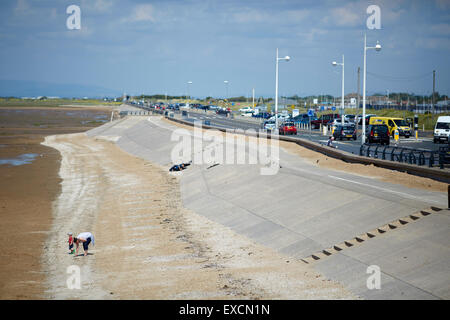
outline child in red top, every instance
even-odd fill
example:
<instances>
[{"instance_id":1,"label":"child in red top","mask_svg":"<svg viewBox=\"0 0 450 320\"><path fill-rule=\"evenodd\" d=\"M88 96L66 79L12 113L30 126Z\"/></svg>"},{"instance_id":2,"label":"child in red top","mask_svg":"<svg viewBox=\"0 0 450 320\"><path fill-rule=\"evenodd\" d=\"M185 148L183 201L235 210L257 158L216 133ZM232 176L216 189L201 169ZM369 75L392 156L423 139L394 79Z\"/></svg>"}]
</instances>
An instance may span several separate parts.
<instances>
[{"instance_id":1,"label":"child in red top","mask_svg":"<svg viewBox=\"0 0 450 320\"><path fill-rule=\"evenodd\" d=\"M69 254L73 254L74 252L73 246L74 246L73 238L73 234L72 233L68 233L69 239L68 238L69 248Z\"/></svg>"}]
</instances>

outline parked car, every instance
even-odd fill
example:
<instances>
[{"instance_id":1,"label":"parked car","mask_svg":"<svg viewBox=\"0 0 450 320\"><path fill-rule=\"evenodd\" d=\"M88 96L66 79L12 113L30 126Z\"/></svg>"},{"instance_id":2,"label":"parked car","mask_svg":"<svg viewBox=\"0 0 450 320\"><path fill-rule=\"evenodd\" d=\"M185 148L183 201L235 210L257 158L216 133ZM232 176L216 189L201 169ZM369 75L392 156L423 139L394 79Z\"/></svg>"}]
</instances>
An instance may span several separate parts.
<instances>
[{"instance_id":1,"label":"parked car","mask_svg":"<svg viewBox=\"0 0 450 320\"><path fill-rule=\"evenodd\" d=\"M216 110L216 114L221 115L229 116L227 115L230 114L230 110L228 110L224 108L221 108Z\"/></svg>"},{"instance_id":2,"label":"parked car","mask_svg":"<svg viewBox=\"0 0 450 320\"><path fill-rule=\"evenodd\" d=\"M295 122L284 122L279 128L279 134L282 135L296 135L297 133L297 129L294 123Z\"/></svg>"},{"instance_id":3,"label":"parked car","mask_svg":"<svg viewBox=\"0 0 450 320\"><path fill-rule=\"evenodd\" d=\"M269 131L275 130L275 121L271 120L269 120L264 122L264 129L268 130Z\"/></svg>"},{"instance_id":4,"label":"parked car","mask_svg":"<svg viewBox=\"0 0 450 320\"><path fill-rule=\"evenodd\" d=\"M319 129L321 124L323 125L327 125L329 121L330 122L331 122L336 119L340 119L340 115L338 114L323 114L325 115L321 115L318 119L311 121L311 127L315 129Z\"/></svg>"},{"instance_id":5,"label":"parked car","mask_svg":"<svg viewBox=\"0 0 450 320\"><path fill-rule=\"evenodd\" d=\"M344 119L347 121L354 123L355 123L356 116L351 114L346 114L345 116L344 114Z\"/></svg>"},{"instance_id":6,"label":"parked car","mask_svg":"<svg viewBox=\"0 0 450 320\"><path fill-rule=\"evenodd\" d=\"M336 127L338 125L342 125L342 119L343 118L337 118L339 119L334 119L333 121L328 123L328 126L333 127L333 126ZM344 122L343 124L346 125L353 125L355 124L351 122L345 119L344 118Z\"/></svg>"},{"instance_id":7,"label":"parked car","mask_svg":"<svg viewBox=\"0 0 450 320\"><path fill-rule=\"evenodd\" d=\"M376 117L376 115L374 114L366 114L366 126L369 125L370 119L372 117ZM358 115L356 118L356 123L357 121L358 125L362 125L362 115Z\"/></svg>"},{"instance_id":8,"label":"parked car","mask_svg":"<svg viewBox=\"0 0 450 320\"><path fill-rule=\"evenodd\" d=\"M303 113L303 114L298 115L292 118L291 121L296 122L294 123L309 124L309 121L314 122L312 121L318 120L317 116L316 115L310 118L307 113Z\"/></svg>"},{"instance_id":9,"label":"parked car","mask_svg":"<svg viewBox=\"0 0 450 320\"><path fill-rule=\"evenodd\" d=\"M256 114L252 114L252 117L267 119L268 119L273 116L270 113L266 112L260 112Z\"/></svg>"},{"instance_id":10,"label":"parked car","mask_svg":"<svg viewBox=\"0 0 450 320\"><path fill-rule=\"evenodd\" d=\"M248 112L253 112L253 108L251 107L243 107L245 108L241 108L240 107L239 112L245 113Z\"/></svg>"},{"instance_id":11,"label":"parked car","mask_svg":"<svg viewBox=\"0 0 450 320\"><path fill-rule=\"evenodd\" d=\"M334 137L336 141L337 139L342 140L345 138L348 140L352 139L355 140L357 139L356 130L356 126L353 124L347 124L341 125L343 124L338 124L335 129L333 133L333 137Z\"/></svg>"},{"instance_id":12,"label":"parked car","mask_svg":"<svg viewBox=\"0 0 450 320\"><path fill-rule=\"evenodd\" d=\"M397 129L399 133L399 136L404 136L405 138L409 138L411 134L411 129L404 119L400 118L386 117L371 117L370 120L369 124L383 124L388 126L389 132L392 137L394 137L394 133Z\"/></svg>"},{"instance_id":13,"label":"parked car","mask_svg":"<svg viewBox=\"0 0 450 320\"><path fill-rule=\"evenodd\" d=\"M204 111L209 110L209 106L205 105L201 105L201 103L197 108L197 109L204 110Z\"/></svg>"},{"instance_id":14,"label":"parked car","mask_svg":"<svg viewBox=\"0 0 450 320\"><path fill-rule=\"evenodd\" d=\"M279 122L288 120L289 119L289 115L287 114L282 113L278 113L277 117ZM271 120L275 121L276 117L274 114L273 116L268 119Z\"/></svg>"},{"instance_id":15,"label":"parked car","mask_svg":"<svg viewBox=\"0 0 450 320\"><path fill-rule=\"evenodd\" d=\"M368 143L377 143L389 145L390 142L389 127L383 124L371 124L366 127L366 135L365 142Z\"/></svg>"},{"instance_id":16,"label":"parked car","mask_svg":"<svg viewBox=\"0 0 450 320\"><path fill-rule=\"evenodd\" d=\"M449 135L450 137L450 116L439 116L434 129L434 137L433 142L435 143L439 143L442 141L450 142Z\"/></svg>"}]
</instances>

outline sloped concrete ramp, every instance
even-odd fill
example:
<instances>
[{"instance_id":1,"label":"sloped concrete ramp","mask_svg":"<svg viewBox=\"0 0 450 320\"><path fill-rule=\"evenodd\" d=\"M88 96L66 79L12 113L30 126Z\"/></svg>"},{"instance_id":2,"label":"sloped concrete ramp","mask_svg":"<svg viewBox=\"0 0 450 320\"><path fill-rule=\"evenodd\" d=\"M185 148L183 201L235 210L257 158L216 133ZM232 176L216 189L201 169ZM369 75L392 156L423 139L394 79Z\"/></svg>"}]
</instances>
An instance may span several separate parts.
<instances>
[{"instance_id":1,"label":"sloped concrete ramp","mask_svg":"<svg viewBox=\"0 0 450 320\"><path fill-rule=\"evenodd\" d=\"M336 251L334 247L377 228L432 207L446 207L447 199L446 194L409 188L347 173L323 169L312 165L295 156L280 150L280 161L281 167L276 175L260 175L260 165L193 165L183 172L181 178L181 190L184 206L260 243L311 264L330 278L340 281L353 292L365 298L378 299L448 299L450 285L449 214L438 212L411 221L403 227L378 234L359 243ZM180 128L162 121L160 117L131 117L91 130L88 135L118 137L117 144L124 150L130 153L169 168L172 164L171 153L177 142L171 140L173 131ZM372 265L378 266L381 272L381 289L369 289L367 285L367 268ZM328 250L326 256L317 256L324 250Z\"/></svg>"}]
</instances>

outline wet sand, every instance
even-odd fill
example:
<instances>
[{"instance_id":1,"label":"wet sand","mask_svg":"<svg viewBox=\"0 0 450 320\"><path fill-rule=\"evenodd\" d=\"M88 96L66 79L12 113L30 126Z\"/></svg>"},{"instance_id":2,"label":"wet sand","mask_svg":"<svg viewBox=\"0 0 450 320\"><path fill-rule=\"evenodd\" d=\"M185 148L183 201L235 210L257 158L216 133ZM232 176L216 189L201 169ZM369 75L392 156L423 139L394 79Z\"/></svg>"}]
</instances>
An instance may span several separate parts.
<instances>
[{"instance_id":1,"label":"wet sand","mask_svg":"<svg viewBox=\"0 0 450 320\"><path fill-rule=\"evenodd\" d=\"M25 153L35 153L39 156L30 164L18 166L0 165L0 214L2 222L0 226L0 299L36 299L40 297L44 289L43 284L44 276L41 272L40 261L46 234L50 227L52 220L52 200L58 195L60 180L57 169L59 168L60 154L54 149L40 145L43 138L39 137L21 138L15 139L0 139L0 144L5 145L0 150L0 158L12 158Z\"/></svg>"},{"instance_id":2,"label":"wet sand","mask_svg":"<svg viewBox=\"0 0 450 320\"><path fill-rule=\"evenodd\" d=\"M28 107L0 107L0 159L15 159L25 154L36 154L36 158L31 163L15 166L8 164L0 164L0 217L2 221L0 225L0 299L40 299L44 297L45 285L45 275L42 269L42 257L46 243L48 233L53 221L52 207L54 202L61 190L59 172L61 157L57 150L41 145L47 135L54 134L85 131L101 124L98 117L107 118L111 112L103 109L80 110L72 108L69 115L66 110L61 110L56 107L46 108L40 108L34 107L30 114Z\"/></svg>"}]
</instances>

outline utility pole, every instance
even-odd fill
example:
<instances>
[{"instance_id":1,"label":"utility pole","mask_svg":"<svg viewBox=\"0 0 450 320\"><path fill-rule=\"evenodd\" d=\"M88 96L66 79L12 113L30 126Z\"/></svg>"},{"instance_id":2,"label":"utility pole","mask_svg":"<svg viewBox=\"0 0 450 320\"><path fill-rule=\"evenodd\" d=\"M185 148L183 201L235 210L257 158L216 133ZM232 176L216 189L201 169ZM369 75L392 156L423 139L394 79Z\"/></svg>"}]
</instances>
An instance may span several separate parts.
<instances>
[{"instance_id":1,"label":"utility pole","mask_svg":"<svg viewBox=\"0 0 450 320\"><path fill-rule=\"evenodd\" d=\"M255 90L253 87L252 92L252 107L253 111L255 108L254 97L255 99Z\"/></svg>"},{"instance_id":2,"label":"utility pole","mask_svg":"<svg viewBox=\"0 0 450 320\"><path fill-rule=\"evenodd\" d=\"M390 110L389 96L389 90L387 90L387 101L388 107Z\"/></svg>"},{"instance_id":3,"label":"utility pole","mask_svg":"<svg viewBox=\"0 0 450 320\"><path fill-rule=\"evenodd\" d=\"M360 67L358 67L357 72L358 77L357 90L357 111L359 114L360 98Z\"/></svg>"},{"instance_id":4,"label":"utility pole","mask_svg":"<svg viewBox=\"0 0 450 320\"><path fill-rule=\"evenodd\" d=\"M434 114L435 110L434 112L435 98L435 75L436 71L434 70L433 70L433 86L432 103L432 123L434 126Z\"/></svg>"}]
</instances>

